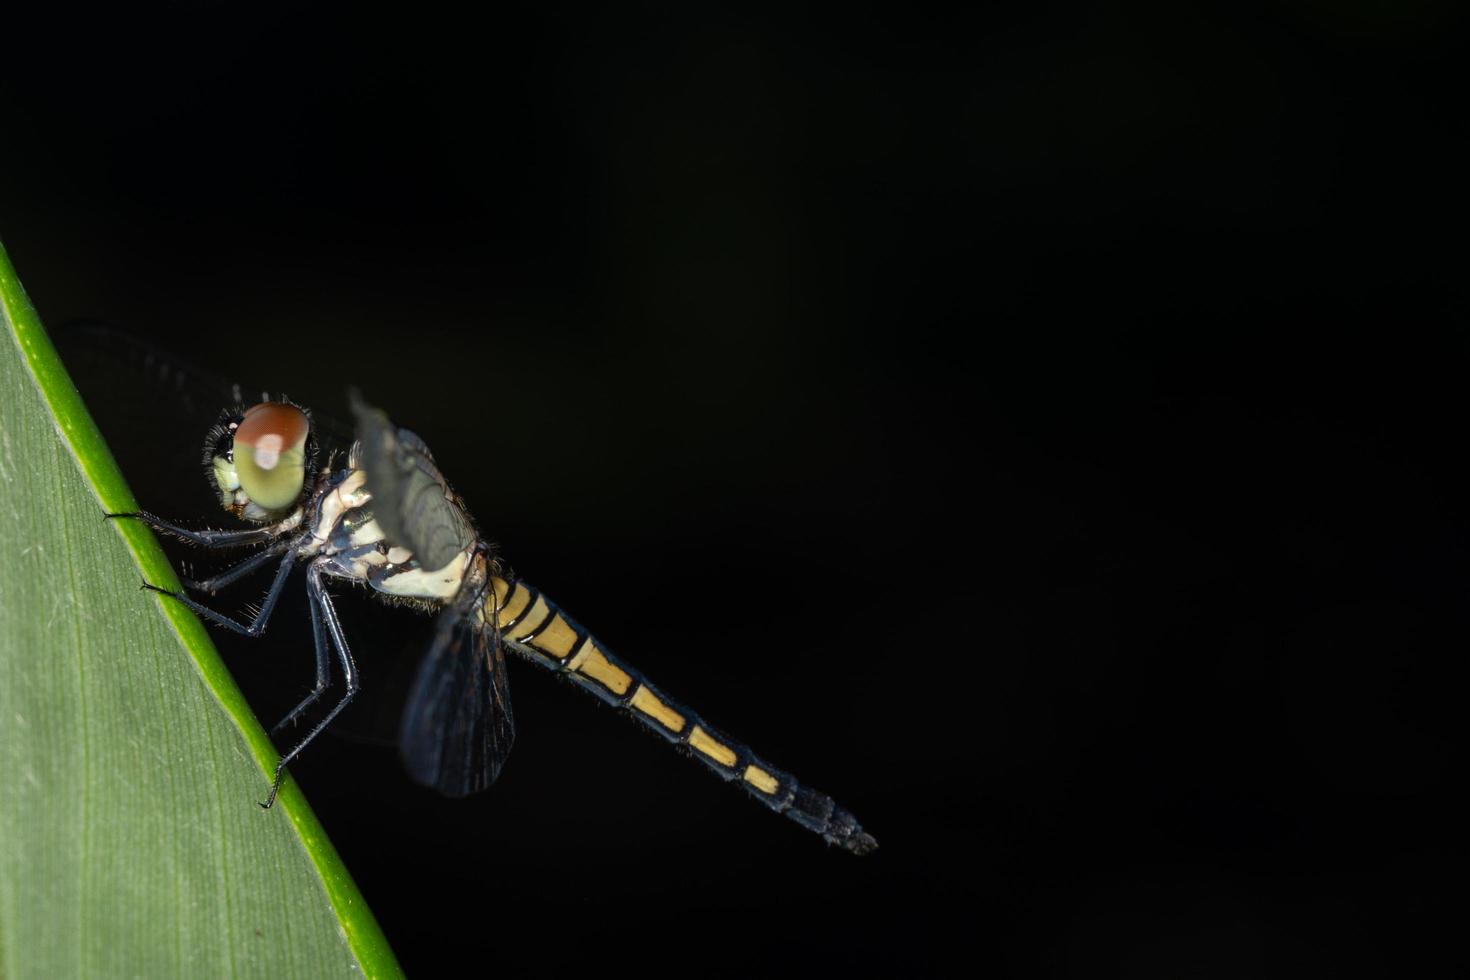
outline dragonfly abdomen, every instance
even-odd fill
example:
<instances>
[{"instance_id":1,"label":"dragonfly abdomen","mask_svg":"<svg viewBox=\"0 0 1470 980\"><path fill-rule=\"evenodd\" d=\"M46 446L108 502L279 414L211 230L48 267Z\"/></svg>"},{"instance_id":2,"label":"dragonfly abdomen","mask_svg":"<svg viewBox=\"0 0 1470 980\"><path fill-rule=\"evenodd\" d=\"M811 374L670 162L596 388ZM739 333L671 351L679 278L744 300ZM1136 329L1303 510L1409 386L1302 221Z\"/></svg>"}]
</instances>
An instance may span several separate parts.
<instances>
[{"instance_id":1,"label":"dragonfly abdomen","mask_svg":"<svg viewBox=\"0 0 1470 980\"><path fill-rule=\"evenodd\" d=\"M641 673L607 651L589 633L536 590L522 582L495 578L485 618L497 624L504 644L521 655L563 675L583 689L634 718L641 725L687 751L727 781L736 781L755 798L833 843L861 855L876 848L877 842L862 830L856 819L829 797L799 783L793 776L759 759L748 747L721 734L683 705L671 699L647 682Z\"/></svg>"}]
</instances>

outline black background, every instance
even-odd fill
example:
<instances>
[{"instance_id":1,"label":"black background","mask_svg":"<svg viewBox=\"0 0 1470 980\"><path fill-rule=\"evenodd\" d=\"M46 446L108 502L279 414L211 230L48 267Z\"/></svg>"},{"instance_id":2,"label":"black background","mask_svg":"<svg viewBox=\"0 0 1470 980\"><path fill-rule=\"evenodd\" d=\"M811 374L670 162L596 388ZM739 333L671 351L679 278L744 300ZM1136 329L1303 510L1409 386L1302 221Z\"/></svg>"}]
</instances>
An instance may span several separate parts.
<instances>
[{"instance_id":1,"label":"black background","mask_svg":"<svg viewBox=\"0 0 1470 980\"><path fill-rule=\"evenodd\" d=\"M480 799L445 802L411 786L388 748L342 739L316 747L294 771L411 974L480 964L513 976L622 968L695 975L885 974L1300 976L1452 968L1435 948L1455 928L1465 814L1455 797L1470 566L1465 426L1465 112L1453 84L1464 19L1451 3L1297 3L1041 5L969 11L647 6L607 13L519 4L481 12L311 4L6 15L0 114L0 235L46 322L101 316L219 371L339 410L349 381L423 436L509 561L669 692L857 812L883 847L862 861L828 848L528 664L511 664L520 740L498 787ZM225 649L264 717L299 693L311 675L300 618L288 608L264 645ZM400 637L351 597L358 647L411 649L424 623ZM119 457L144 502L178 483L138 470ZM181 518L217 521L201 482ZM183 433L183 470L192 481L197 433Z\"/></svg>"}]
</instances>

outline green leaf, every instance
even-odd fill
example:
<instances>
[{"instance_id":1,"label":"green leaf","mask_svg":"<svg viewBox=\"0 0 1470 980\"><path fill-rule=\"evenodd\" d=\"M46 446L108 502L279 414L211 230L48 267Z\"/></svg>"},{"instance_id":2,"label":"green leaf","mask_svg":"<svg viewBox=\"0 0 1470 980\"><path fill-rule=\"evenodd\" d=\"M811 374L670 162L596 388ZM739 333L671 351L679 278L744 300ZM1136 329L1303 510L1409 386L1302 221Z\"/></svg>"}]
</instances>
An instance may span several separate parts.
<instances>
[{"instance_id":1,"label":"green leaf","mask_svg":"<svg viewBox=\"0 0 1470 980\"><path fill-rule=\"evenodd\" d=\"M401 972L376 922L296 786L288 780L273 811L260 809L277 756L196 617L164 598L139 590L140 580L179 587L151 532L134 522L104 520L103 513L138 509L122 476L68 378L4 252L0 250L0 773L0 976L398 976Z\"/></svg>"}]
</instances>

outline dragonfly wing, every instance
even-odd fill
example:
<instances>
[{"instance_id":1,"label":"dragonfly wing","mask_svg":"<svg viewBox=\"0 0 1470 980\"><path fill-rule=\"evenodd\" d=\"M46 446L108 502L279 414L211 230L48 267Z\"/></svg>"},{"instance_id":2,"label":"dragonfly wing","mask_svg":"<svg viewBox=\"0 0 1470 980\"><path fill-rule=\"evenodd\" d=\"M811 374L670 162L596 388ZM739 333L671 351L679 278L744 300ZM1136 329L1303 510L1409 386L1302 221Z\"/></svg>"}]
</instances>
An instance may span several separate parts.
<instances>
[{"instance_id":1,"label":"dragonfly wing","mask_svg":"<svg viewBox=\"0 0 1470 980\"><path fill-rule=\"evenodd\" d=\"M105 374L116 377L118 385L126 385L126 404L107 403L108 412L141 406L156 410L164 434L175 428L183 432L191 443L199 441L204 428L216 421L223 410L242 409L261 401L281 400L286 396L228 381L124 329L98 321L72 321L55 330L53 339L63 354L69 370L91 380ZM312 428L327 449L344 451L353 443L353 429L342 422L312 411ZM155 441L161 433L156 423L143 430Z\"/></svg>"},{"instance_id":2,"label":"dragonfly wing","mask_svg":"<svg viewBox=\"0 0 1470 980\"><path fill-rule=\"evenodd\" d=\"M355 418L360 465L367 474L367 489L373 494L373 513L389 541L406 547L427 571L445 567L476 538L460 501L449 488L426 446L413 432L395 427L382 411L367 405L352 391L351 406Z\"/></svg>"},{"instance_id":3,"label":"dragonfly wing","mask_svg":"<svg viewBox=\"0 0 1470 980\"><path fill-rule=\"evenodd\" d=\"M485 593L483 587L461 589L474 595L465 601L457 601L439 615L433 639L410 690L400 727L399 748L410 775L420 783L454 798L485 790L495 781L514 741L514 728L504 656L494 629L476 618L475 609Z\"/></svg>"}]
</instances>

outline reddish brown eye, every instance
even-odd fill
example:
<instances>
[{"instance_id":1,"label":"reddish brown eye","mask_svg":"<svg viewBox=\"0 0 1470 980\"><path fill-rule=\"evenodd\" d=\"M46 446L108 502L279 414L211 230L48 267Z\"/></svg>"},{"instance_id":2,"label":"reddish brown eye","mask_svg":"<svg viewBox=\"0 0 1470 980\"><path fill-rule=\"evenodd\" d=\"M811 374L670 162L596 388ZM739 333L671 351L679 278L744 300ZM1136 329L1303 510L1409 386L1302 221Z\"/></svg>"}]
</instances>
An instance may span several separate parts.
<instances>
[{"instance_id":1,"label":"reddish brown eye","mask_svg":"<svg viewBox=\"0 0 1470 980\"><path fill-rule=\"evenodd\" d=\"M247 410L234 433L235 464L242 488L258 505L269 510L281 509L292 505L301 492L304 480L305 445L310 425L305 414L294 406L278 403L261 403Z\"/></svg>"},{"instance_id":2,"label":"reddish brown eye","mask_svg":"<svg viewBox=\"0 0 1470 980\"><path fill-rule=\"evenodd\" d=\"M234 442L237 447L243 445L252 447L255 451L257 465L264 469L274 468L267 458L272 455L278 457L291 449L304 446L309 424L304 413L292 405L277 403L261 403L248 409L234 434Z\"/></svg>"}]
</instances>

